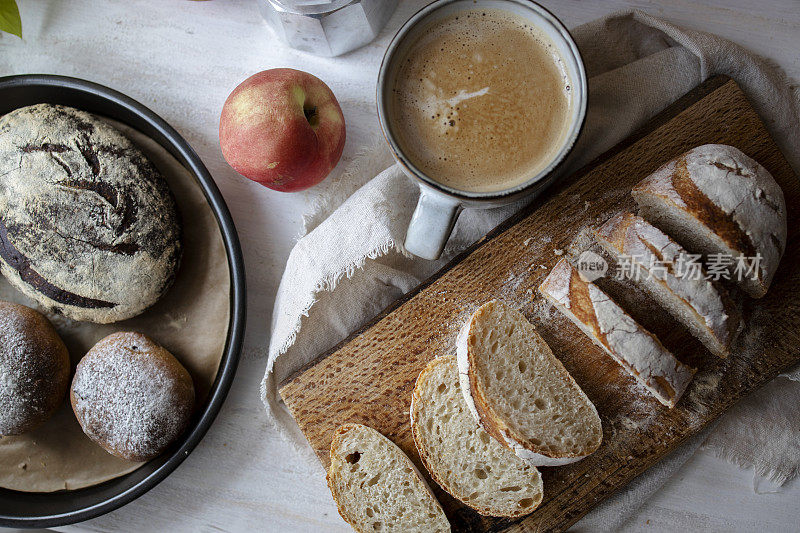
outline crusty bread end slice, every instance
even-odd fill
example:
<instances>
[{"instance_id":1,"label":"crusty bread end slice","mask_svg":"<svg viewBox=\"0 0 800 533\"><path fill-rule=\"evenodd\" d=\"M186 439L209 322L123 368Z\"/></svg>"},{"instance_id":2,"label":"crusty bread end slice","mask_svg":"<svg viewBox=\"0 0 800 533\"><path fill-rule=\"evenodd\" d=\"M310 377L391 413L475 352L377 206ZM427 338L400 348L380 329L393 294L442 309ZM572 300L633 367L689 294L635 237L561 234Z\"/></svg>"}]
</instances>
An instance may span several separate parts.
<instances>
[{"instance_id":1,"label":"crusty bread end slice","mask_svg":"<svg viewBox=\"0 0 800 533\"><path fill-rule=\"evenodd\" d=\"M410 459L393 443L374 429L360 424L345 424L336 430L331 446L330 455L331 463L328 471L327 482L342 517L359 533L388 532L399 532L442 533L451 531L449 523L441 507L428 486Z\"/></svg>"},{"instance_id":2,"label":"crusty bread end slice","mask_svg":"<svg viewBox=\"0 0 800 533\"><path fill-rule=\"evenodd\" d=\"M497 300L484 304L475 311L461 329L456 342L461 389L468 407L482 428L534 466L557 466L577 461L594 452L600 445L602 438L601 421L594 406L536 331L533 325L518 311Z\"/></svg>"},{"instance_id":3,"label":"crusty bread end slice","mask_svg":"<svg viewBox=\"0 0 800 533\"><path fill-rule=\"evenodd\" d=\"M450 355L434 359L420 374L415 384L410 412L413 438L423 463L435 481L454 497L484 515L491 516L518 517L529 514L541 503L543 495L542 481L539 471L481 429L469 411L460 390L456 356Z\"/></svg>"},{"instance_id":4,"label":"crusty bread end slice","mask_svg":"<svg viewBox=\"0 0 800 533\"><path fill-rule=\"evenodd\" d=\"M708 279L705 271L699 262L695 263L696 271L687 264L689 253L670 237L640 217L628 212L624 212L610 219L593 232L596 241L619 262L628 260L630 268L623 269L626 275L678 320L715 355L725 358L730 352L730 347L739 332L741 323L739 310L724 287Z\"/></svg>"},{"instance_id":5,"label":"crusty bread end slice","mask_svg":"<svg viewBox=\"0 0 800 533\"><path fill-rule=\"evenodd\" d=\"M561 259L539 287L539 292L588 336L595 344L601 348L638 381L643 385L663 404L672 408L681 397L694 375L696 370L678 361L673 354L667 350L655 336L640 325L607 295L594 284L584 280L566 259Z\"/></svg>"}]
</instances>

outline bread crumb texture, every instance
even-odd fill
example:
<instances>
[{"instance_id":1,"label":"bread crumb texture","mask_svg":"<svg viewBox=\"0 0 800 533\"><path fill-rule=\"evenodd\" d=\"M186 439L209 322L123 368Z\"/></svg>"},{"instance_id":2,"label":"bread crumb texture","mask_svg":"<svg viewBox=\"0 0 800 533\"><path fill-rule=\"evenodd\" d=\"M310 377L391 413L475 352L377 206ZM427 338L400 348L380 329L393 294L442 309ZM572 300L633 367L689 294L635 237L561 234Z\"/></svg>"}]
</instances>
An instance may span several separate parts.
<instances>
[{"instance_id":1,"label":"bread crumb texture","mask_svg":"<svg viewBox=\"0 0 800 533\"><path fill-rule=\"evenodd\" d=\"M524 315L499 300L495 300L485 304L475 311L469 323L469 333L466 339L472 395L482 404L491 422L519 455L535 460L559 459L580 458L593 452L601 445L602 429L600 419L594 406ZM527 452L545 456L537 458Z\"/></svg>"},{"instance_id":2,"label":"bread crumb texture","mask_svg":"<svg viewBox=\"0 0 800 533\"><path fill-rule=\"evenodd\" d=\"M450 531L450 525L443 511L430 489L408 457L393 443L374 429L358 424L348 424L338 428L331 445L330 455L331 463L327 477L329 487L342 517L359 533L388 532L399 532L442 533Z\"/></svg>"},{"instance_id":3,"label":"bread crumb texture","mask_svg":"<svg viewBox=\"0 0 800 533\"><path fill-rule=\"evenodd\" d=\"M423 462L435 481L453 496L484 515L516 517L530 513L541 503L543 496L542 480L538 470L520 458L481 428L470 413L460 390L457 363L454 354L433 360L420 375L415 386L411 410L413 437Z\"/></svg>"}]
</instances>

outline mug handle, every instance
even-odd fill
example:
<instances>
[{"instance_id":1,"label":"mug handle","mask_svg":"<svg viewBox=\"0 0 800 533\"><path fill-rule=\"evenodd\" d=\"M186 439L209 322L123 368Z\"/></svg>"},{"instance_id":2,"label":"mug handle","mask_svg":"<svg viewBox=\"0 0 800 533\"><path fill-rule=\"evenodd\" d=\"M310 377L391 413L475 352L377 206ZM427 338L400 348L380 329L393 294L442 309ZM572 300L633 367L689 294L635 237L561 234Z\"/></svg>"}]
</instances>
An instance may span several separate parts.
<instances>
[{"instance_id":1,"label":"mug handle","mask_svg":"<svg viewBox=\"0 0 800 533\"><path fill-rule=\"evenodd\" d=\"M405 241L405 247L407 251L419 257L430 260L434 260L439 258L448 239L462 207L459 201L430 190L424 187L420 187L420 196L409 225Z\"/></svg>"}]
</instances>

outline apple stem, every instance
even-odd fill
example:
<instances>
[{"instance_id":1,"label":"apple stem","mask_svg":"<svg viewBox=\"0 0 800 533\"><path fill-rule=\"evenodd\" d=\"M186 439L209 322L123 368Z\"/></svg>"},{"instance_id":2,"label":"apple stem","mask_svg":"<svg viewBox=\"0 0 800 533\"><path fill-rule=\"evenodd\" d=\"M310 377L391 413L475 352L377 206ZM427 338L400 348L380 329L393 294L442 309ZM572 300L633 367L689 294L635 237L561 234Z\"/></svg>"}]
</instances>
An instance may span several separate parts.
<instances>
[{"instance_id":1,"label":"apple stem","mask_svg":"<svg viewBox=\"0 0 800 533\"><path fill-rule=\"evenodd\" d=\"M312 127L318 125L318 120L317 107L316 106L309 108L304 108L304 114L307 120Z\"/></svg>"}]
</instances>

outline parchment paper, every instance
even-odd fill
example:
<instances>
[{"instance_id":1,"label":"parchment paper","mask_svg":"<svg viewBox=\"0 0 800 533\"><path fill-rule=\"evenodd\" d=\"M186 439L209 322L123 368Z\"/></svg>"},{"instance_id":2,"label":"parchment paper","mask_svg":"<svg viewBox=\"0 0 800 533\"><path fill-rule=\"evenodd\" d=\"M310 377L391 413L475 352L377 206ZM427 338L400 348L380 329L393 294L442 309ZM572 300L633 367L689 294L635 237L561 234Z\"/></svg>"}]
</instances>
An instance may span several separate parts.
<instances>
[{"instance_id":1,"label":"parchment paper","mask_svg":"<svg viewBox=\"0 0 800 533\"><path fill-rule=\"evenodd\" d=\"M202 405L216 376L227 336L229 319L230 279L229 267L219 227L202 191L189 172L154 140L124 125L108 120L137 144L158 168L168 183L176 199L183 226L183 257L174 285L162 299L138 317L107 325L79 322L46 312L69 349L73 368L93 344L115 331L136 331L146 334L169 350L187 369L193 378L196 394L196 406ZM0 438L0 487L29 492L46 492L75 489L95 485L133 471L144 464L126 461L110 455L84 435L65 397L65 403L54 416L38 429L25 435ZM44 312L42 308L10 286L4 278L0 278L0 299L20 303Z\"/></svg>"}]
</instances>

